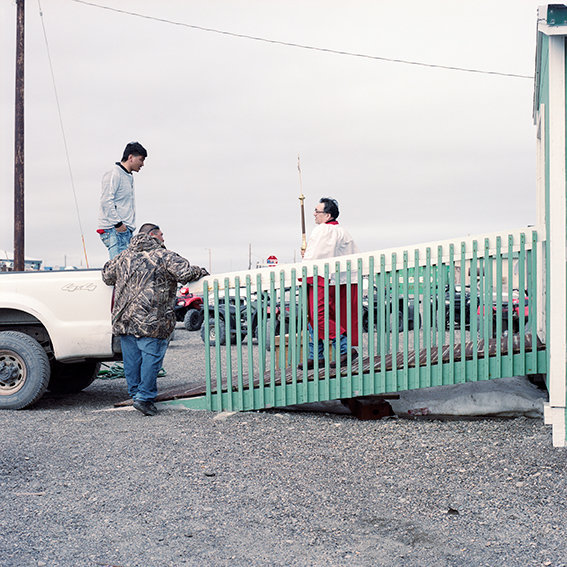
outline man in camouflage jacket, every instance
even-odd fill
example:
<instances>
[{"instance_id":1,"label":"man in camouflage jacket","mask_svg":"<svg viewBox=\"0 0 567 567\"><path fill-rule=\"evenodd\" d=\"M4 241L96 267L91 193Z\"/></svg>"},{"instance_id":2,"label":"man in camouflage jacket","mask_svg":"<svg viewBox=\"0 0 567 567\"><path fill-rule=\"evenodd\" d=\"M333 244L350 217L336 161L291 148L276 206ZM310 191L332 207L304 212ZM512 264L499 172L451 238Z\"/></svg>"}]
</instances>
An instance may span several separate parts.
<instances>
[{"instance_id":1,"label":"man in camouflage jacket","mask_svg":"<svg viewBox=\"0 0 567 567\"><path fill-rule=\"evenodd\" d=\"M129 394L134 399L134 407L146 415L154 415L158 411L153 403L157 394L157 375L162 365L169 338L175 326L174 304L178 282L184 284L190 281L195 281L208 274L205 269L190 265L189 261L165 247L163 234L156 224L145 223L126 249L104 265L102 272L103 281L108 285L115 285L112 313L112 329L114 335L120 336L125 375Z\"/></svg>"}]
</instances>

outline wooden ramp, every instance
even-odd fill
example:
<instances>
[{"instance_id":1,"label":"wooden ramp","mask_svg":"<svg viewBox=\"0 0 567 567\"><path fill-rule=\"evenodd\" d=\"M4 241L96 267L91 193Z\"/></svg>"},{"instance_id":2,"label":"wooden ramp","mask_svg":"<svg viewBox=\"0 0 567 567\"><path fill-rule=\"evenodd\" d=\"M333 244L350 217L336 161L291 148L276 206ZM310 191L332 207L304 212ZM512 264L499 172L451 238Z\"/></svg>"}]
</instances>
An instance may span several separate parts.
<instances>
[{"instance_id":1,"label":"wooden ramp","mask_svg":"<svg viewBox=\"0 0 567 567\"><path fill-rule=\"evenodd\" d=\"M393 354L388 354L383 357L378 355L373 358L374 372L382 372L382 363L386 372L396 369L422 367L429 365L434 366L440 364L459 362L463 360L462 344L458 343L452 349L449 344L442 347L433 346L427 349L421 349L416 357L416 351L408 351L406 364L406 357L403 351ZM472 360L475 356L479 360L489 357L504 356L508 355L508 349L510 341L508 336L504 336L499 339L479 340L476 346L473 342L465 342L464 347L464 360ZM187 399L205 396L207 391L206 383L193 386L178 386L167 389L159 393L156 402ZM293 367L287 367L284 374L277 367L274 380L270 371L266 371L264 375L264 386L292 384L294 380ZM527 352L533 352L531 335L521 336L516 334L512 336L512 354L519 354L523 349ZM352 360L351 375L359 374L362 366L362 374L368 374L371 370L372 363L369 357ZM306 371L296 370L295 383L303 383L305 378L310 382L315 381L315 371L311 369ZM250 376L244 373L242 383L245 389L250 389ZM252 388L260 387L260 376L253 376ZM115 404L115 408L133 404L131 400L126 400ZM336 378L338 369L329 367L329 378ZM318 372L318 379L324 379L326 370L324 365ZM211 387L211 394L218 394L217 383L213 380ZM545 350L545 346L538 337L536 351ZM340 369L340 376L346 376L349 369L342 365ZM222 381L222 392L226 393L228 389L226 381ZM238 386L233 383L232 390L236 391Z\"/></svg>"}]
</instances>

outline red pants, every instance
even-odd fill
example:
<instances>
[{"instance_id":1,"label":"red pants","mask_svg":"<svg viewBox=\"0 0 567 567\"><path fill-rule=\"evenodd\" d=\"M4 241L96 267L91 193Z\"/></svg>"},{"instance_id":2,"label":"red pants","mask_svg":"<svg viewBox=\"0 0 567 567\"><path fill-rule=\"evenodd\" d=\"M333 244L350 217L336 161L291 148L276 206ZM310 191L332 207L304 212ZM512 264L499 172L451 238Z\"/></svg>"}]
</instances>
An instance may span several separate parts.
<instances>
[{"instance_id":1,"label":"red pants","mask_svg":"<svg viewBox=\"0 0 567 567\"><path fill-rule=\"evenodd\" d=\"M351 304L351 329L346 328L348 324L347 313L347 298L348 288L346 284L340 284L339 288L340 308L340 334L350 335L351 339L351 344L354 346L358 345L358 311L357 307L358 293L357 284L352 284L350 288ZM325 295L324 278L318 277L317 302L318 340L325 339ZM329 299L328 303L329 323L329 340L336 339L336 321L337 317L336 304L336 286L329 284ZM315 328L314 297L314 287L312 283L308 283L308 319L313 328Z\"/></svg>"}]
</instances>

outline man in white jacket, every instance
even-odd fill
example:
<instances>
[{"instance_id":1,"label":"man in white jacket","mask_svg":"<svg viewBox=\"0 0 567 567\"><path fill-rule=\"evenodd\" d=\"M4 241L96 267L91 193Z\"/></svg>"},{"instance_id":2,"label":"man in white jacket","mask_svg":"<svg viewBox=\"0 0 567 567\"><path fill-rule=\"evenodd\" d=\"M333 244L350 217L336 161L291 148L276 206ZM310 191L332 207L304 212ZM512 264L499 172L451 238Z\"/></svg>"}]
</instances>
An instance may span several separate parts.
<instances>
[{"instance_id":1,"label":"man in white jacket","mask_svg":"<svg viewBox=\"0 0 567 567\"><path fill-rule=\"evenodd\" d=\"M143 165L148 153L139 142L130 142L125 148L121 161L115 163L114 167L103 175L98 225L99 227L97 231L108 250L111 259L127 248L135 228L135 206L133 172L139 172Z\"/></svg>"},{"instance_id":2,"label":"man in white jacket","mask_svg":"<svg viewBox=\"0 0 567 567\"><path fill-rule=\"evenodd\" d=\"M321 198L314 211L314 217L316 225L311 234L303 258L305 260L315 260L358 253L358 249L351 235L338 223L339 209L337 201L330 198ZM348 321L347 306L347 286L343 284L340 287L340 306L335 306L335 293L333 285L329 287L329 338L334 345L336 341L336 322L337 316L340 312L340 360L342 364L347 361L348 351L347 333L351 335L351 345L358 345L357 290L356 284L351 285L351 326L347 328ZM324 342L325 334L324 315L325 309L324 286L324 280L320 275L317 284L317 306L314 305L314 285L313 278L308 278L308 287L310 336L308 368L312 368L314 364L314 339L313 335L314 321L317 320L318 338L318 355L320 364L324 364ZM356 357L356 350L351 356Z\"/></svg>"}]
</instances>

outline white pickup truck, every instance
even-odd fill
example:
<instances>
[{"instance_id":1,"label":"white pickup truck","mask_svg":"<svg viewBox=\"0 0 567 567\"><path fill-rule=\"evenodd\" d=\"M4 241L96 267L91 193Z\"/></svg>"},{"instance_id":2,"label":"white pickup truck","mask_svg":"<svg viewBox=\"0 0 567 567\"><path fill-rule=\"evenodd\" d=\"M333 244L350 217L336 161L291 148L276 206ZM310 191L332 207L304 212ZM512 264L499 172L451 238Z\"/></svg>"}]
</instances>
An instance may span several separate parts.
<instances>
[{"instance_id":1,"label":"white pickup truck","mask_svg":"<svg viewBox=\"0 0 567 567\"><path fill-rule=\"evenodd\" d=\"M111 314L112 288L103 283L100 270L72 270L74 271L0 272L0 409L21 409L33 404L48 390L59 393L77 392L87 387L96 377L102 360L112 360L120 357L119 341L113 339L111 328Z\"/></svg>"}]
</instances>

